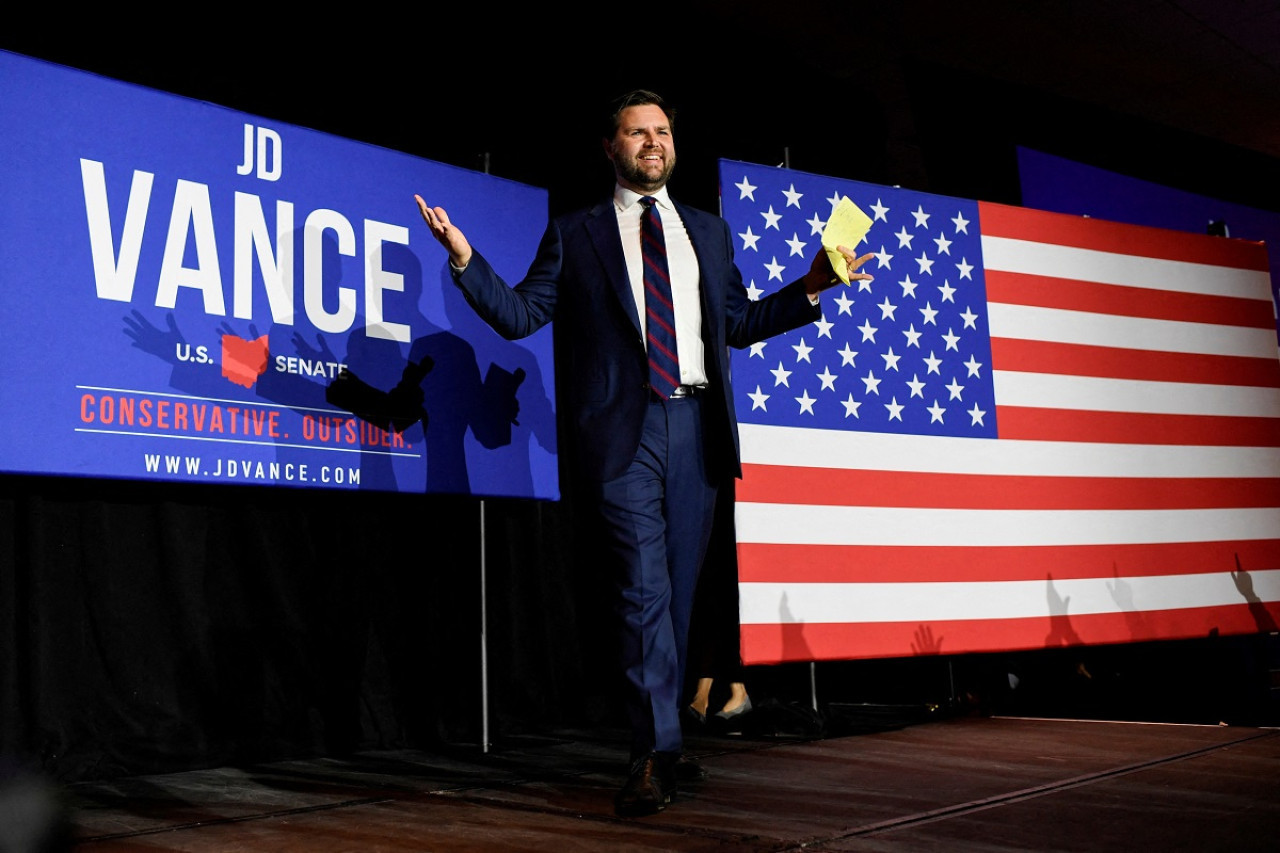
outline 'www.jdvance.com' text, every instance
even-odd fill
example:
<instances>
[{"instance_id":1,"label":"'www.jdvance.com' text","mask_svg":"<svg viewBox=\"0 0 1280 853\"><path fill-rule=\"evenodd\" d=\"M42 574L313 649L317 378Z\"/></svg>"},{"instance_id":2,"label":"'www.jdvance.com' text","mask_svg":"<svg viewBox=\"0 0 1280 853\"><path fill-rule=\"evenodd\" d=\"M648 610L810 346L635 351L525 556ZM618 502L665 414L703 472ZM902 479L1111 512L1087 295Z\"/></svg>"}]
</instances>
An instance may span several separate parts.
<instances>
[{"instance_id":1,"label":"'www.jdvance.com' text","mask_svg":"<svg viewBox=\"0 0 1280 853\"><path fill-rule=\"evenodd\" d=\"M224 479L275 482L359 486L361 472L359 468L288 462L268 462L218 457L208 464L202 456L143 454L146 473L179 476L203 476Z\"/></svg>"}]
</instances>

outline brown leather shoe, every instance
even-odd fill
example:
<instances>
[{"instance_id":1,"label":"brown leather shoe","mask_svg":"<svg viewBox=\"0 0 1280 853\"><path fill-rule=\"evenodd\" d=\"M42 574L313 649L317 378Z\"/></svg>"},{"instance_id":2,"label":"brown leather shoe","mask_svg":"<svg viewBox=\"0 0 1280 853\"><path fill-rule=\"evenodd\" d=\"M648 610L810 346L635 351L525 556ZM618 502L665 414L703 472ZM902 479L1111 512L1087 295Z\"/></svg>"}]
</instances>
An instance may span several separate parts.
<instances>
[{"instance_id":1,"label":"brown leather shoe","mask_svg":"<svg viewBox=\"0 0 1280 853\"><path fill-rule=\"evenodd\" d=\"M674 796L676 788L673 756L652 752L633 762L628 780L615 797L615 812L621 816L642 816L654 814L664 809Z\"/></svg>"}]
</instances>

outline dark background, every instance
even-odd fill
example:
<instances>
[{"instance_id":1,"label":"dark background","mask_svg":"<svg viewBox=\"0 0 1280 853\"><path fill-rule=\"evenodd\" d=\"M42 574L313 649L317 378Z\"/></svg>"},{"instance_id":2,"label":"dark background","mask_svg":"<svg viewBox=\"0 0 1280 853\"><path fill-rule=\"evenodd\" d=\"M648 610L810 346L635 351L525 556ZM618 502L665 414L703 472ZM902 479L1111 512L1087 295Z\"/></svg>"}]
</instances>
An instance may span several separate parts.
<instances>
[{"instance_id":1,"label":"dark background","mask_svg":"<svg viewBox=\"0 0 1280 853\"><path fill-rule=\"evenodd\" d=\"M1280 209L1280 14L1271 2L1139 0L1103 3L791 2L689 2L592 8L548 3L512 8L416 4L401 11L355 5L272 11L204 5L165 12L28 10L24 23L6 23L0 48L548 189L552 214L593 201L611 186L594 119L605 98L636 85L656 89L675 103L680 164L670 187L686 203L717 209L716 161L727 158L988 201L1020 203L1015 152L1020 145L1180 189L1268 210ZM601 573L571 503L341 493L0 475L0 752L65 779L84 779L376 747L472 748L575 726L606 727L615 721ZM904 720L937 713L1003 712L1201 722L1276 723L1274 643L1261 636L1034 652L752 668L746 679L758 705L797 711L771 720L782 733L836 731L877 710ZM481 541L486 564L487 623L480 622ZM450 211L465 229L466 210Z\"/></svg>"}]
</instances>

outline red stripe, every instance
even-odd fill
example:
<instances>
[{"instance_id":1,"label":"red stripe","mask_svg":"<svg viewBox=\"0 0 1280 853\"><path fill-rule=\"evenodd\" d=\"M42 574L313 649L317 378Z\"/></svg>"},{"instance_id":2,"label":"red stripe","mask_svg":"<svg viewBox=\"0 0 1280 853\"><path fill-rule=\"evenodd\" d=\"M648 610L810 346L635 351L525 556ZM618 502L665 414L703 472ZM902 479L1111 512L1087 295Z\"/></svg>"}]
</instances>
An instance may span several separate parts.
<instances>
[{"instance_id":1,"label":"red stripe","mask_svg":"<svg viewBox=\"0 0 1280 853\"><path fill-rule=\"evenodd\" d=\"M1119 572L1126 576L1153 576L1273 568L1280 565L1280 539L1243 541L1057 546L977 546L971 547L802 545L737 543L740 583L887 583L1043 580L1050 575L1059 579L1115 577Z\"/></svg>"},{"instance_id":2,"label":"red stripe","mask_svg":"<svg viewBox=\"0 0 1280 853\"><path fill-rule=\"evenodd\" d=\"M656 324L667 331L674 337L675 331L672 325L663 317L649 308L646 312L646 316Z\"/></svg>"},{"instance_id":3,"label":"red stripe","mask_svg":"<svg viewBox=\"0 0 1280 853\"><path fill-rule=\"evenodd\" d=\"M978 202L982 234L1114 253L1264 271L1269 269L1266 246L1262 243L1120 223L985 202Z\"/></svg>"},{"instance_id":4,"label":"red stripe","mask_svg":"<svg viewBox=\"0 0 1280 853\"><path fill-rule=\"evenodd\" d=\"M645 288L647 292L645 299L646 305L652 305L656 299L657 304L673 311L673 305L671 297L671 289L669 280L664 280L661 286L650 275L646 275L644 281Z\"/></svg>"},{"instance_id":5,"label":"red stripe","mask_svg":"<svg viewBox=\"0 0 1280 853\"><path fill-rule=\"evenodd\" d=\"M650 361L649 365L652 372L656 373L668 382L673 388L681 383L676 378L670 375L670 372L665 369L658 362Z\"/></svg>"},{"instance_id":6,"label":"red stripe","mask_svg":"<svg viewBox=\"0 0 1280 853\"><path fill-rule=\"evenodd\" d=\"M852 469L792 467L751 463L743 465L743 477L737 485L737 501L814 505L986 509L1147 509L1280 507L1280 478L1183 478L1087 477L963 474Z\"/></svg>"},{"instance_id":7,"label":"red stripe","mask_svg":"<svg viewBox=\"0 0 1280 853\"><path fill-rule=\"evenodd\" d=\"M1253 299L1167 291L1029 274L987 270L985 276L988 302L1011 304L1165 320L1215 324L1263 329L1275 329L1274 307L1271 299Z\"/></svg>"},{"instance_id":8,"label":"red stripe","mask_svg":"<svg viewBox=\"0 0 1280 853\"><path fill-rule=\"evenodd\" d=\"M993 369L1068 375L1080 375L1112 378L1280 388L1280 360L1270 358L1162 352L992 337L991 341Z\"/></svg>"},{"instance_id":9,"label":"red stripe","mask_svg":"<svg viewBox=\"0 0 1280 853\"><path fill-rule=\"evenodd\" d=\"M645 241L649 243L651 249L663 255L666 253L665 246L664 232L659 220L653 218L651 224L652 228L646 229L642 232Z\"/></svg>"},{"instance_id":10,"label":"red stripe","mask_svg":"<svg viewBox=\"0 0 1280 853\"><path fill-rule=\"evenodd\" d=\"M651 206L642 216L642 237L650 244L652 249L665 256L666 252L665 243L664 228L657 210Z\"/></svg>"},{"instance_id":11,"label":"red stripe","mask_svg":"<svg viewBox=\"0 0 1280 853\"><path fill-rule=\"evenodd\" d=\"M662 341L652 335L648 335L648 341L652 348L657 350L666 355L670 358L672 362L677 362L676 356L662 343Z\"/></svg>"},{"instance_id":12,"label":"red stripe","mask_svg":"<svg viewBox=\"0 0 1280 853\"><path fill-rule=\"evenodd\" d=\"M836 624L742 625L741 632L742 663L749 665L815 661L942 655L961 653L1010 651L1079 646L1086 644L1109 644L1251 634L1273 630L1280 619L1280 603L1075 616L963 621Z\"/></svg>"},{"instance_id":13,"label":"red stripe","mask_svg":"<svg viewBox=\"0 0 1280 853\"><path fill-rule=\"evenodd\" d=\"M642 223L646 226L641 231L645 236L651 237L657 248L665 251L664 232L664 227L655 203L647 206L642 215Z\"/></svg>"},{"instance_id":14,"label":"red stripe","mask_svg":"<svg viewBox=\"0 0 1280 853\"><path fill-rule=\"evenodd\" d=\"M659 266L656 262L654 258L646 254L643 261L650 271L656 275L667 284L667 290L670 291L670 284L667 269L663 266ZM650 292L655 294L661 296L661 291L653 287L649 287ZM648 276L645 276L646 284L649 284ZM670 304L664 297L664 304Z\"/></svg>"},{"instance_id":15,"label":"red stripe","mask_svg":"<svg viewBox=\"0 0 1280 853\"><path fill-rule=\"evenodd\" d=\"M1280 431L1275 418L1232 416L1181 415L1091 411L1007 406L997 406L997 422L1000 439L1007 439L1165 445L1244 446L1280 447Z\"/></svg>"}]
</instances>

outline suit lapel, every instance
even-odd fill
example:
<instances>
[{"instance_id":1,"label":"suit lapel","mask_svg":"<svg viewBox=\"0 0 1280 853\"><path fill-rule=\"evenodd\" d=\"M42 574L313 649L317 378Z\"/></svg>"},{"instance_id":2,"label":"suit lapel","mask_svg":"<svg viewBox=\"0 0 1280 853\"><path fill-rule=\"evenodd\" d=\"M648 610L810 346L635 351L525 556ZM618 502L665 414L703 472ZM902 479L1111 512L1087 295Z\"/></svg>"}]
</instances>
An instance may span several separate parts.
<instances>
[{"instance_id":1,"label":"suit lapel","mask_svg":"<svg viewBox=\"0 0 1280 853\"><path fill-rule=\"evenodd\" d=\"M607 280L627 315L631 320L638 336L640 335L640 322L637 308L627 272L626 262L611 198L592 209L586 221L585 226L603 267Z\"/></svg>"},{"instance_id":2,"label":"suit lapel","mask_svg":"<svg viewBox=\"0 0 1280 853\"><path fill-rule=\"evenodd\" d=\"M714 220L673 201L674 206L681 217L698 261L700 278L699 287L704 325L713 330L716 324L709 322L712 318L724 317L722 293L718 288L708 285L712 280L712 274L717 271L715 254L712 249L719 237L711 228Z\"/></svg>"}]
</instances>

